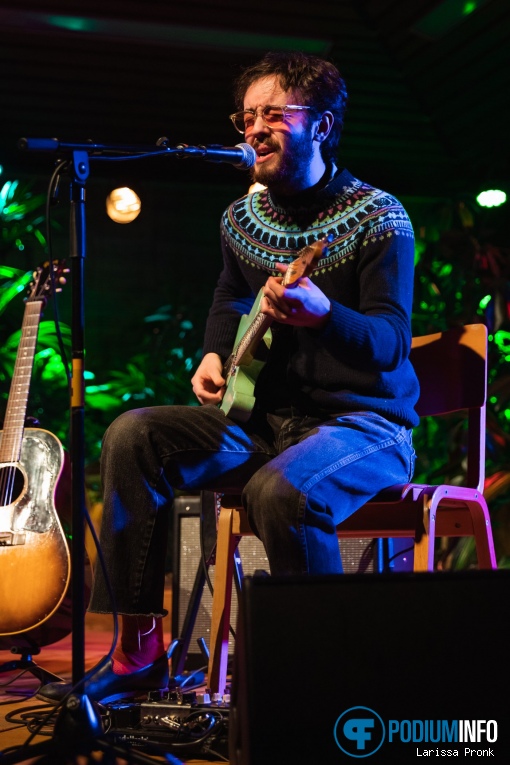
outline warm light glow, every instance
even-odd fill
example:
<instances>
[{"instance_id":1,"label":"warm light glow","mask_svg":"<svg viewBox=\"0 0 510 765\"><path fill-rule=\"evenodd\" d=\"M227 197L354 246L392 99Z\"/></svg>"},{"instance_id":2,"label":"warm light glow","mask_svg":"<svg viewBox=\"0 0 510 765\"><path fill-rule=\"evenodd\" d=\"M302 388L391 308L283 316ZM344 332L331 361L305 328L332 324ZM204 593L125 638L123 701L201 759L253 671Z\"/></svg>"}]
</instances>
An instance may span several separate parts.
<instances>
[{"instance_id":1,"label":"warm light glow","mask_svg":"<svg viewBox=\"0 0 510 765\"><path fill-rule=\"evenodd\" d=\"M106 202L106 208L108 216L115 222L124 224L132 222L139 214L141 210L141 201L137 194L131 189L127 187L121 187L113 190L108 196Z\"/></svg>"},{"instance_id":2,"label":"warm light glow","mask_svg":"<svg viewBox=\"0 0 510 765\"><path fill-rule=\"evenodd\" d=\"M495 189L487 190L482 192L476 197L478 204L482 207L496 207L506 202L507 196L504 191Z\"/></svg>"},{"instance_id":3,"label":"warm light glow","mask_svg":"<svg viewBox=\"0 0 510 765\"><path fill-rule=\"evenodd\" d=\"M260 191L266 188L266 186L258 182L254 182L256 183L251 184L248 191L249 194L259 191Z\"/></svg>"}]
</instances>

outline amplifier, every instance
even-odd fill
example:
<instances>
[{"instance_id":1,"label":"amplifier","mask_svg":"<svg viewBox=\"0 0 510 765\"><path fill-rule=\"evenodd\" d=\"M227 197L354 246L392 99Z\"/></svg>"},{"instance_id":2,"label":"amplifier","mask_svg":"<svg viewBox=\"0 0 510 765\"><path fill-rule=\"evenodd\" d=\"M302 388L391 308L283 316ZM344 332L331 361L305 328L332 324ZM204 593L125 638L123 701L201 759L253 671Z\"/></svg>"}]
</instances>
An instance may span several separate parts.
<instances>
[{"instance_id":1,"label":"amplifier","mask_svg":"<svg viewBox=\"0 0 510 765\"><path fill-rule=\"evenodd\" d=\"M193 604L197 607L191 639L187 653L185 665L186 669L195 669L206 662L198 644L201 638L209 646L212 605L212 595L207 582L199 587L200 592L196 592L197 581L203 574L205 564L212 587L214 587L215 565L207 563L213 552L216 539L216 510L213 492L205 492L200 496L184 496L174 499L174 542L172 590L172 638L182 637L186 619ZM257 570L269 570L268 561L262 543L255 537L245 537L241 538L238 550L238 556L243 575L252 574ZM237 619L237 593L233 587L231 617L234 626ZM232 634L229 643L229 653L233 655L234 641Z\"/></svg>"},{"instance_id":2,"label":"amplifier","mask_svg":"<svg viewBox=\"0 0 510 765\"><path fill-rule=\"evenodd\" d=\"M202 639L209 645L212 604L212 597L208 584L203 585L204 561L208 561L213 552L216 539L216 518L215 495L211 492L204 492L200 495L182 496L174 499L174 526L173 530L174 550L172 558L172 638L182 637L193 606L197 609L192 618L194 624L183 668L191 670L207 663L200 649L198 641ZM371 540L354 538L339 540L340 549L345 573L372 573L377 565L377 544ZM258 570L269 570L268 560L263 546L259 539L253 536L241 537L238 549L238 565L243 575L252 575ZM234 627L237 621L238 599L235 588L233 588L231 612L231 622ZM213 587L215 565L207 565L207 571ZM233 656L235 640L231 634L229 642L229 653Z\"/></svg>"}]
</instances>

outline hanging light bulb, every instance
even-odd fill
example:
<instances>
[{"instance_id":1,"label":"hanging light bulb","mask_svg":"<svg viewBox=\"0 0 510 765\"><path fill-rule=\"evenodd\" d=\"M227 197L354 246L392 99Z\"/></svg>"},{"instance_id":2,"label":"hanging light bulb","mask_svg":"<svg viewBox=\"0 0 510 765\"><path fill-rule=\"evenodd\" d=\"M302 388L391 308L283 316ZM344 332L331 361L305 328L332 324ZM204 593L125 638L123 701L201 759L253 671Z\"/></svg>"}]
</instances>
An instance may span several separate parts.
<instances>
[{"instance_id":1,"label":"hanging light bulb","mask_svg":"<svg viewBox=\"0 0 510 765\"><path fill-rule=\"evenodd\" d=\"M111 191L106 200L106 208L108 216L115 222L124 224L132 222L139 214L141 210L141 201L137 194L131 189L127 187L121 187Z\"/></svg>"}]
</instances>

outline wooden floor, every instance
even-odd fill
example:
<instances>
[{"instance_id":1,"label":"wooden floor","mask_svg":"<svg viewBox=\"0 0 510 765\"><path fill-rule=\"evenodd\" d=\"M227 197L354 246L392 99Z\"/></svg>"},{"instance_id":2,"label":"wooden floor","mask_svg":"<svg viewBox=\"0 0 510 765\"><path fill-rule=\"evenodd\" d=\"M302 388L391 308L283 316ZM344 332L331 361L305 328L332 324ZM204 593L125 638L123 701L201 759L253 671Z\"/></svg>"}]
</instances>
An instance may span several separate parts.
<instances>
[{"instance_id":1,"label":"wooden floor","mask_svg":"<svg viewBox=\"0 0 510 765\"><path fill-rule=\"evenodd\" d=\"M10 670L0 672L0 753L5 753L10 747L22 745L31 736L25 721L30 722L35 713L39 718L43 709L42 702L36 699L35 695L40 685L38 678L30 671ZM111 617L99 615L85 614L85 670L89 669L108 652L111 646L113 628ZM57 675L68 682L72 676L72 634L68 635L57 642L42 647L40 653L32 658L38 666ZM197 765L204 763L211 765L219 765L227 759L214 759L211 754L205 759L197 759L198 754L189 759L169 747L168 752L179 762ZM0 650L0 666L20 658L6 650ZM34 764L40 759L32 757L29 749L20 761L25 765ZM171 585L165 589L165 606L171 614ZM86 761L72 753L68 762L86 765ZM170 617L165 618L165 634L169 645L170 642ZM47 740L51 737L37 735L30 744ZM92 756L94 760L101 761L102 754L93 752ZM157 762L165 761L151 754L150 758ZM127 761L118 757L116 762L121 765ZM32 707L41 707L33 711Z\"/></svg>"}]
</instances>

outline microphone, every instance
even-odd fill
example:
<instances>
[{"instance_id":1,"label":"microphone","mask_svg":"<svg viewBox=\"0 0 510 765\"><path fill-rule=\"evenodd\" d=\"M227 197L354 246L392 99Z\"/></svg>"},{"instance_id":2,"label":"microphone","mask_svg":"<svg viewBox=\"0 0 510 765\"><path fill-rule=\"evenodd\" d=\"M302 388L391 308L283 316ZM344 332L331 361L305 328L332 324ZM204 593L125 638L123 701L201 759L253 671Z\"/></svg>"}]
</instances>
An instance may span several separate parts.
<instances>
[{"instance_id":1,"label":"microphone","mask_svg":"<svg viewBox=\"0 0 510 765\"><path fill-rule=\"evenodd\" d=\"M253 147L246 143L241 143L233 147L227 147L219 145L203 145L195 147L182 144L178 146L180 156L184 157L189 156L194 156L203 158L207 161L228 163L239 169L249 169L255 164L257 155Z\"/></svg>"},{"instance_id":2,"label":"microphone","mask_svg":"<svg viewBox=\"0 0 510 765\"><path fill-rule=\"evenodd\" d=\"M73 143L63 142L56 138L29 138L23 137L18 140L18 148L24 150L56 152L74 151L78 150L88 152L95 158L100 154L108 158L108 153L123 153L130 155L138 153L145 155L167 153L174 155L179 158L185 158L189 156L203 158L207 161L228 163L239 169L249 169L255 164L257 157L255 150L247 143L240 143L233 147L223 146L215 144L208 145L190 146L182 143L174 147L169 147L167 137L158 138L155 147L137 146L111 145L96 144L91 141L84 143Z\"/></svg>"}]
</instances>

